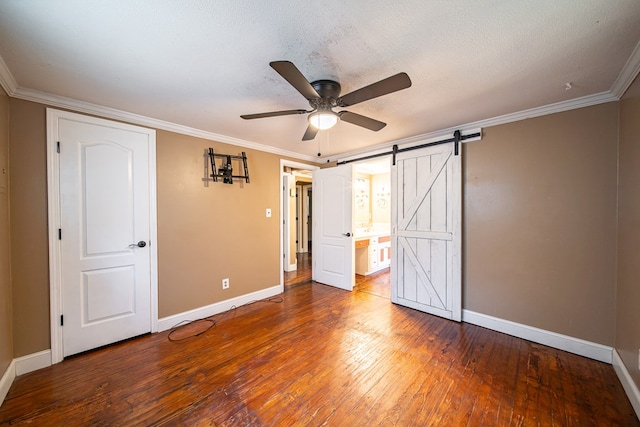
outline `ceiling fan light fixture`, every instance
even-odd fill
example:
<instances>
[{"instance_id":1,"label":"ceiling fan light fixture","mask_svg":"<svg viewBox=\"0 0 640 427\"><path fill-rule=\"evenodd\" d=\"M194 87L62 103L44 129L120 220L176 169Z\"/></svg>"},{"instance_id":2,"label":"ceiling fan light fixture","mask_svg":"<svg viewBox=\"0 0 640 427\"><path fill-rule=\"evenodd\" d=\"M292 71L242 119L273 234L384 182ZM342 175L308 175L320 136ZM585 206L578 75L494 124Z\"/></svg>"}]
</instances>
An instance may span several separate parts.
<instances>
[{"instance_id":1,"label":"ceiling fan light fixture","mask_svg":"<svg viewBox=\"0 0 640 427\"><path fill-rule=\"evenodd\" d=\"M323 110L321 111L317 111L309 115L308 118L309 123L314 127L321 130L325 130L333 127L337 123L338 119L338 115L330 110Z\"/></svg>"}]
</instances>

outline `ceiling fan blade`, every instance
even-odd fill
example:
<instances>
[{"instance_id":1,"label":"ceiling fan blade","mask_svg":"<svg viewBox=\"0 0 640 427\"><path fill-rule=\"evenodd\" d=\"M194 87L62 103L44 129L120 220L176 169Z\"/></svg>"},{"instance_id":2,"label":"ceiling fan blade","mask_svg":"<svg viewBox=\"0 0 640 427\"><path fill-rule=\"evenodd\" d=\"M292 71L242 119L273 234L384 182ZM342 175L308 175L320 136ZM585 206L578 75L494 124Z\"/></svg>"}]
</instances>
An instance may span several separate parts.
<instances>
[{"instance_id":1,"label":"ceiling fan blade","mask_svg":"<svg viewBox=\"0 0 640 427\"><path fill-rule=\"evenodd\" d=\"M382 80L347 94L338 99L337 105L344 107L349 106L378 97L397 91L410 87L412 83L409 77L406 73L399 73L395 75Z\"/></svg>"},{"instance_id":2,"label":"ceiling fan blade","mask_svg":"<svg viewBox=\"0 0 640 427\"><path fill-rule=\"evenodd\" d=\"M302 140L305 141L309 140L313 140L317 134L318 130L318 129L309 124L304 135L303 136Z\"/></svg>"},{"instance_id":3,"label":"ceiling fan blade","mask_svg":"<svg viewBox=\"0 0 640 427\"><path fill-rule=\"evenodd\" d=\"M320 98L320 96L310 83L291 61L274 61L270 62L270 66L276 71L296 89L300 93L308 100Z\"/></svg>"},{"instance_id":4,"label":"ceiling fan blade","mask_svg":"<svg viewBox=\"0 0 640 427\"><path fill-rule=\"evenodd\" d=\"M353 124L366 128L373 131L378 131L385 127L386 123L355 113L350 112L346 111L341 111L339 114L341 120Z\"/></svg>"},{"instance_id":5,"label":"ceiling fan blade","mask_svg":"<svg viewBox=\"0 0 640 427\"><path fill-rule=\"evenodd\" d=\"M304 114L310 112L302 109L297 109L295 110L289 110L270 112L251 114L241 115L240 117L244 119L253 119L271 117L287 115L300 114Z\"/></svg>"}]
</instances>

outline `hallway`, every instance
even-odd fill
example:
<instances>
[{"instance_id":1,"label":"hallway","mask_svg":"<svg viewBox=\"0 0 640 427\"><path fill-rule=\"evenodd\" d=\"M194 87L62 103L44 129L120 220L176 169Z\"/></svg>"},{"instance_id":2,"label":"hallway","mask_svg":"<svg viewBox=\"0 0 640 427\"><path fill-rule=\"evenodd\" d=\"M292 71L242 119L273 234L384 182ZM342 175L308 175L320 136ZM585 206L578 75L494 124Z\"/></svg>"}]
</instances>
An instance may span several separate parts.
<instances>
[{"instance_id":1,"label":"hallway","mask_svg":"<svg viewBox=\"0 0 640 427\"><path fill-rule=\"evenodd\" d=\"M387 268L378 272L366 276L356 275L354 291L365 292L390 300L390 269ZM284 272L284 281L285 291L300 284L309 283L312 279L312 258L311 253L297 253L297 271Z\"/></svg>"}]
</instances>

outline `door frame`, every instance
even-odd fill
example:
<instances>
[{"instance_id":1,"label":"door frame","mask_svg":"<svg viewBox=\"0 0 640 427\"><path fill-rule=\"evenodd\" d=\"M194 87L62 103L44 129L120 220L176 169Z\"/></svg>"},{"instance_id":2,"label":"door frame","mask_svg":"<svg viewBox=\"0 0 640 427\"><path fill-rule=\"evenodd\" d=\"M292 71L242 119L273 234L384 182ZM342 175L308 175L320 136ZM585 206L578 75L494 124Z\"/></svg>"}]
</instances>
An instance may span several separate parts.
<instances>
[{"instance_id":1,"label":"door frame","mask_svg":"<svg viewBox=\"0 0 640 427\"><path fill-rule=\"evenodd\" d=\"M296 188L295 181L295 176L293 173L283 172L281 175L283 183L282 188L282 203L281 208L283 220L282 238L283 240L283 256L282 269L286 272L292 272L297 270L297 264L291 262L292 255L291 250L292 230L294 226L292 224L291 195L291 190Z\"/></svg>"},{"instance_id":2,"label":"door frame","mask_svg":"<svg viewBox=\"0 0 640 427\"><path fill-rule=\"evenodd\" d=\"M283 205L284 201L283 196L283 188L284 184L283 179L283 175L285 172L285 168L288 167L313 171L320 168L318 166L284 159L280 159L279 174L279 189L280 199L279 204L280 208L279 223L279 227L280 253L278 262L278 266L280 273L280 286L284 287L284 275L283 264L284 248L283 244L284 222Z\"/></svg>"},{"instance_id":3,"label":"door frame","mask_svg":"<svg viewBox=\"0 0 640 427\"><path fill-rule=\"evenodd\" d=\"M98 125L106 125L149 135L149 178L150 238L150 260L151 332L158 332L158 274L157 251L157 214L156 191L156 145L155 130L113 121L55 109L47 107L46 112L47 134L47 170L48 216L49 270L50 304L51 364L60 363L63 359L63 331L59 321L62 311L61 250L58 230L61 222L60 201L60 166L57 146L58 120L63 118L82 121Z\"/></svg>"},{"instance_id":4,"label":"door frame","mask_svg":"<svg viewBox=\"0 0 640 427\"><path fill-rule=\"evenodd\" d=\"M298 196L297 200L298 212L297 237L298 236L297 252L305 253L309 253L308 242L309 238L308 234L309 222L308 224L309 210L309 191L312 186L310 182L309 184L297 185L296 186Z\"/></svg>"}]
</instances>

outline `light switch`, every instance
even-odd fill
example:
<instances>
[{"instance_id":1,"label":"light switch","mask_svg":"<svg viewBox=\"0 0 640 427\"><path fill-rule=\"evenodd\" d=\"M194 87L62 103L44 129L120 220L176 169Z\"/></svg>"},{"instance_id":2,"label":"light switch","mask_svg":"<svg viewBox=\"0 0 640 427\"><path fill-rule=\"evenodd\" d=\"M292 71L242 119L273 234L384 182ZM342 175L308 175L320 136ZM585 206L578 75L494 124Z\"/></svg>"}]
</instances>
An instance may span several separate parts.
<instances>
[{"instance_id":1,"label":"light switch","mask_svg":"<svg viewBox=\"0 0 640 427\"><path fill-rule=\"evenodd\" d=\"M270 208L267 208L266 211L266 217L269 218L272 216L272 213Z\"/></svg>"}]
</instances>

